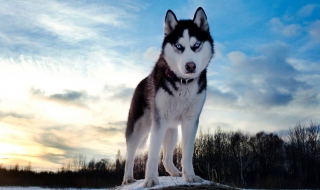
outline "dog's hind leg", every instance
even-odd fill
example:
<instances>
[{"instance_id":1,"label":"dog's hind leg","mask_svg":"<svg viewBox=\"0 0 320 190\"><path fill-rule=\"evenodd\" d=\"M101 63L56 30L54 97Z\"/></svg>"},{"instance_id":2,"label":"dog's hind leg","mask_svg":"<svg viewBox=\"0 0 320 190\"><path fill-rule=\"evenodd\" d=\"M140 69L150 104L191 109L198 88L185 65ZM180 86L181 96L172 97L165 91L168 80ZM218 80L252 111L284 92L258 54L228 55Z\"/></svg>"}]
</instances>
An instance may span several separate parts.
<instances>
[{"instance_id":1,"label":"dog's hind leg","mask_svg":"<svg viewBox=\"0 0 320 190\"><path fill-rule=\"evenodd\" d=\"M182 174L175 166L173 162L173 154L175 147L177 143L178 133L177 127L173 128L168 128L166 131L165 136L163 142L163 146L164 154L163 163L166 170L171 176L175 177L182 176Z\"/></svg>"},{"instance_id":2,"label":"dog's hind leg","mask_svg":"<svg viewBox=\"0 0 320 190\"><path fill-rule=\"evenodd\" d=\"M123 181L122 185L124 185L135 182L136 181L133 176L133 171L135 154L138 147L142 143L146 141L145 139L147 138L150 131L151 126L150 115L149 113L146 113L135 123L133 132L127 138L127 151L125 168L125 172Z\"/></svg>"},{"instance_id":3,"label":"dog's hind leg","mask_svg":"<svg viewBox=\"0 0 320 190\"><path fill-rule=\"evenodd\" d=\"M133 138L133 135L131 135L127 140L127 153L126 158L125 171L124 178L122 184L123 185L124 185L135 182L136 181L133 176L133 171L134 161L135 153L139 143L138 139Z\"/></svg>"}]
</instances>

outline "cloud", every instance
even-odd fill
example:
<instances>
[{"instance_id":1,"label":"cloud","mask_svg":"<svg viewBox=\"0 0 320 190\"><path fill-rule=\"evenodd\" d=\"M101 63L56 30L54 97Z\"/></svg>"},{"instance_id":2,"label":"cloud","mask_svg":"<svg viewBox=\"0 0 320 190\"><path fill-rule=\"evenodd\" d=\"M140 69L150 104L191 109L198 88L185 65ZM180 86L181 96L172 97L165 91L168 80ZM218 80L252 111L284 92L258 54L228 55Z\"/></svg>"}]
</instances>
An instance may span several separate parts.
<instances>
[{"instance_id":1,"label":"cloud","mask_svg":"<svg viewBox=\"0 0 320 190\"><path fill-rule=\"evenodd\" d=\"M290 58L286 60L288 61L288 63L292 65L295 69L301 72L306 72L308 74L316 74L320 73L320 60L316 61L312 61L303 59L298 59Z\"/></svg>"},{"instance_id":2,"label":"cloud","mask_svg":"<svg viewBox=\"0 0 320 190\"><path fill-rule=\"evenodd\" d=\"M273 32L278 33L286 37L292 37L301 35L302 31L302 27L298 24L294 24L284 25L278 18L274 18L270 20L270 22L271 28Z\"/></svg>"},{"instance_id":3,"label":"cloud","mask_svg":"<svg viewBox=\"0 0 320 190\"><path fill-rule=\"evenodd\" d=\"M53 34L51 35L56 36L67 42L75 42L88 39L97 39L99 35L94 31L91 29L87 27L83 27L75 25L76 24L66 22L63 18L59 19L53 18L47 15L43 15L39 21L39 25L48 32Z\"/></svg>"},{"instance_id":4,"label":"cloud","mask_svg":"<svg viewBox=\"0 0 320 190\"><path fill-rule=\"evenodd\" d=\"M288 56L289 51L289 47L285 44L281 42L278 42L270 44L262 45L255 50L262 55L249 57L243 53L238 51L230 52L227 56L231 63L233 69L232 72L236 72L236 69L238 69L246 74L251 75L259 74L260 75L271 75L278 76L284 72L288 75L290 75L296 71L291 65L286 63L286 59Z\"/></svg>"},{"instance_id":5,"label":"cloud","mask_svg":"<svg viewBox=\"0 0 320 190\"><path fill-rule=\"evenodd\" d=\"M289 52L289 47L285 44L279 42L277 43L269 44L261 46L256 50L262 55L249 57L241 52L230 52L227 56L231 62L231 66L228 70L229 75L228 82L228 86L232 91L235 94L239 97L239 104L243 106L267 108L278 106L287 106L294 98L295 94L299 88L306 88L309 86L304 82L295 79L298 77L298 73L293 66L289 64L287 60Z\"/></svg>"},{"instance_id":6,"label":"cloud","mask_svg":"<svg viewBox=\"0 0 320 190\"><path fill-rule=\"evenodd\" d=\"M298 104L303 105L306 107L311 106L319 106L320 104L320 94L319 96L320 86L319 87L318 82L320 79L320 65L319 61L313 61L301 59L296 59L290 58L292 59L288 59L288 63L292 65L295 69L299 71L299 75L298 77L300 81L303 81L308 84L309 88L308 89L300 90L296 93L299 93L295 96L295 100Z\"/></svg>"},{"instance_id":7,"label":"cloud","mask_svg":"<svg viewBox=\"0 0 320 190\"><path fill-rule=\"evenodd\" d=\"M296 107L303 107L305 110L308 109L312 110L312 112L318 112L316 111L320 106L320 97L319 92L320 88L319 87L317 88L312 88L305 90L301 90L297 91L297 93L295 97L295 101ZM316 77L314 77L313 80L319 80L320 78L320 76ZM316 115L315 113L314 115ZM315 117L316 119L316 116Z\"/></svg>"},{"instance_id":8,"label":"cloud","mask_svg":"<svg viewBox=\"0 0 320 190\"><path fill-rule=\"evenodd\" d=\"M281 32L281 31L284 27L284 25L280 20L279 18L272 18L270 21L271 26L273 31L276 32Z\"/></svg>"},{"instance_id":9,"label":"cloud","mask_svg":"<svg viewBox=\"0 0 320 190\"><path fill-rule=\"evenodd\" d=\"M52 152L44 151L41 157L46 160L55 163L62 164L66 159L71 158L79 154L82 154L89 157L94 157L97 159L104 157L108 157L114 155L119 148L118 144L124 142L124 127L111 127L107 125L103 126L99 126L89 125L80 127L69 125L65 126L61 126L43 127L40 132L33 136L33 141L39 143L42 147L46 147L51 148ZM124 145L121 149L125 149Z\"/></svg>"},{"instance_id":10,"label":"cloud","mask_svg":"<svg viewBox=\"0 0 320 190\"><path fill-rule=\"evenodd\" d=\"M320 41L320 20L316 20L318 21L313 22L310 27L309 33L312 39L319 43Z\"/></svg>"},{"instance_id":11,"label":"cloud","mask_svg":"<svg viewBox=\"0 0 320 190\"><path fill-rule=\"evenodd\" d=\"M108 127L94 126L90 126L90 130L93 130L100 134L108 135L116 133L124 133L125 126L126 122L120 121L122 122L116 122L110 123L110 122L107 124L111 125L115 125L115 127Z\"/></svg>"},{"instance_id":12,"label":"cloud","mask_svg":"<svg viewBox=\"0 0 320 190\"><path fill-rule=\"evenodd\" d=\"M318 7L318 5L314 4L311 4L303 6L297 13L297 16L302 17L307 17L311 15L314 10L314 9Z\"/></svg>"},{"instance_id":13,"label":"cloud","mask_svg":"<svg viewBox=\"0 0 320 190\"><path fill-rule=\"evenodd\" d=\"M285 37L289 37L298 36L301 34L302 27L298 24L292 24L285 26L282 31L282 33Z\"/></svg>"},{"instance_id":14,"label":"cloud","mask_svg":"<svg viewBox=\"0 0 320 190\"><path fill-rule=\"evenodd\" d=\"M72 138L70 138L71 136L68 138L61 134L56 130L50 130L50 131L39 133L38 138L37 136L34 140L44 146L59 149L65 151L73 151L77 149L73 144L72 146L72 140L76 140ZM74 134L71 135L74 136Z\"/></svg>"},{"instance_id":15,"label":"cloud","mask_svg":"<svg viewBox=\"0 0 320 190\"><path fill-rule=\"evenodd\" d=\"M160 50L156 47L150 47L150 49L149 47L143 55L144 58L146 59L154 62L158 60L156 59L158 59L160 54Z\"/></svg>"},{"instance_id":16,"label":"cloud","mask_svg":"<svg viewBox=\"0 0 320 190\"><path fill-rule=\"evenodd\" d=\"M114 122L108 122L108 125L116 126L120 126L121 127L126 126L127 121L118 121Z\"/></svg>"},{"instance_id":17,"label":"cloud","mask_svg":"<svg viewBox=\"0 0 320 190\"><path fill-rule=\"evenodd\" d=\"M131 101L132 95L133 97L134 88L127 87L126 85L122 84L116 86L106 85L105 84L104 91L109 95L108 99L111 100L117 100L125 102Z\"/></svg>"},{"instance_id":18,"label":"cloud","mask_svg":"<svg viewBox=\"0 0 320 190\"><path fill-rule=\"evenodd\" d=\"M99 100L99 97L95 96L89 96L87 92L83 90L84 91L63 90L65 91L62 93L58 93L50 95L45 95L45 91L40 89L34 88L36 87L31 87L29 93L31 97L38 98L45 100L63 104L66 105L71 105L78 106L86 108L89 107L86 105L88 101L95 101Z\"/></svg>"},{"instance_id":19,"label":"cloud","mask_svg":"<svg viewBox=\"0 0 320 190\"><path fill-rule=\"evenodd\" d=\"M249 94L248 97L249 99L254 100L255 103L259 105L263 105L269 107L275 106L279 106L288 105L290 101L294 100L293 99L293 95L288 93L284 93L275 91L268 90L270 91L262 92L254 92Z\"/></svg>"},{"instance_id":20,"label":"cloud","mask_svg":"<svg viewBox=\"0 0 320 190\"><path fill-rule=\"evenodd\" d=\"M30 119L34 118L34 115L30 114L24 114L13 112L4 112L0 110L0 118L4 118L10 116L16 118L21 118Z\"/></svg>"},{"instance_id":21,"label":"cloud","mask_svg":"<svg viewBox=\"0 0 320 190\"><path fill-rule=\"evenodd\" d=\"M282 18L286 21L290 21L302 19L306 19L308 17L312 16L312 14L317 7L320 7L316 4L310 4L306 5L300 8L296 13L292 13L291 11L291 13L287 11L283 17Z\"/></svg>"},{"instance_id":22,"label":"cloud","mask_svg":"<svg viewBox=\"0 0 320 190\"><path fill-rule=\"evenodd\" d=\"M86 117L90 117L90 115L81 116L76 118L80 121L79 125L75 123L59 125L57 120L51 121L46 117L44 118L39 114L32 118L16 118L21 116L14 113L8 113L0 112L0 147L7 147L0 150L0 154L4 155L9 158L19 158L25 161L31 161L37 168L39 164L49 169L48 167L60 167L62 163L75 156L81 154L88 156L88 158L94 158L98 159L108 157L113 158L119 148L124 153L125 146L124 134L125 122L123 121L106 122L99 125L93 125L95 124L94 120L86 124L82 124L82 119ZM46 104L45 106L47 110L48 108L50 113L64 111L62 110L52 110ZM71 114L64 114L69 118Z\"/></svg>"},{"instance_id":23,"label":"cloud","mask_svg":"<svg viewBox=\"0 0 320 190\"><path fill-rule=\"evenodd\" d=\"M214 107L227 108L233 107L235 106L237 102L236 102L238 98L234 93L230 92L223 92L218 89L214 88L215 87L208 86L207 91L207 100L206 100L208 104Z\"/></svg>"},{"instance_id":24,"label":"cloud","mask_svg":"<svg viewBox=\"0 0 320 190\"><path fill-rule=\"evenodd\" d=\"M88 96L86 92L85 91L79 92L77 91L65 90L64 93L60 94L54 94L49 96L49 99L53 99L67 102L71 102L78 101L82 99L87 97Z\"/></svg>"},{"instance_id":25,"label":"cloud","mask_svg":"<svg viewBox=\"0 0 320 190\"><path fill-rule=\"evenodd\" d=\"M85 1L80 1L76 3L56 1L51 1L44 5L40 0L34 1L10 1L1 3L0 14L1 25L0 36L0 55L5 58L12 58L16 60L22 55L26 57L29 56L38 62L45 62L45 66L52 62L56 67L63 66L67 66L74 71L79 72L84 75L88 73L93 66L104 65L108 62L117 63L117 72L123 63L130 59L124 52L128 51L136 39L131 37L127 30L134 30L133 25L138 21L139 15L138 13L146 7L144 3L130 2L119 2L115 3L102 1L89 3Z\"/></svg>"},{"instance_id":26,"label":"cloud","mask_svg":"<svg viewBox=\"0 0 320 190\"><path fill-rule=\"evenodd\" d=\"M136 12L138 12L145 7L136 3L124 2L120 2L118 7L106 2L100 2L90 3L80 2L76 4L67 2L51 1L44 5L39 1L26 2L24 1L17 1L15 2L10 2L2 3L2 9L0 9L0 16L2 16L5 25L10 29L33 29L29 32L46 34L50 34L66 41L72 42L86 39L95 38L103 32L104 27L113 28L125 28L129 27L131 23L130 20L137 18ZM128 6L120 6L125 4ZM15 20L17 22L11 22ZM5 23L10 22L11 24Z\"/></svg>"}]
</instances>

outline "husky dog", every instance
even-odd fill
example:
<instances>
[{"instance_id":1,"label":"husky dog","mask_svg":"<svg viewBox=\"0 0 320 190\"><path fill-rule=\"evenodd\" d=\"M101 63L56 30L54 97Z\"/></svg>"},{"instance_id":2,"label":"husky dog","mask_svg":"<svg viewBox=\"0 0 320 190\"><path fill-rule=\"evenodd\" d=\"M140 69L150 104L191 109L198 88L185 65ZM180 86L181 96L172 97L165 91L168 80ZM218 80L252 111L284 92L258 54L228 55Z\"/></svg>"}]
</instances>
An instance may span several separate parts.
<instances>
[{"instance_id":1,"label":"husky dog","mask_svg":"<svg viewBox=\"0 0 320 190\"><path fill-rule=\"evenodd\" d=\"M168 10L165 17L164 36L161 53L150 75L141 81L136 88L132 100L127 123L126 133L127 153L123 185L134 182L133 173L134 158L137 147L145 143L150 132L150 144L148 155L144 186L149 187L159 184L158 177L158 170L159 154L162 143L164 154L163 162L166 170L171 176L183 176L184 180L191 183L203 181L200 177L195 175L192 162L194 143L201 111L206 98L206 89L207 85L206 72L207 67L214 53L213 46L213 40L209 32L209 28L206 15L203 9L200 6L196 11L193 20L178 20L172 10ZM177 142L178 131L177 126L181 123L182 139L182 173L173 165L173 152Z\"/></svg>"}]
</instances>

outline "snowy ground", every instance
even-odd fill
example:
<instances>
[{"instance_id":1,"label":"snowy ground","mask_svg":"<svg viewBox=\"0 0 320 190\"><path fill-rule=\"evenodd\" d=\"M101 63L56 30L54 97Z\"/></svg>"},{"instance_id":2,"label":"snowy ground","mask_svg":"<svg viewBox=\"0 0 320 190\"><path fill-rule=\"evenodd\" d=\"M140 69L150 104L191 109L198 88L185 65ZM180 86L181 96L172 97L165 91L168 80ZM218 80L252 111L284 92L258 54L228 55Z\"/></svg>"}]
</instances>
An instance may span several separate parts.
<instances>
[{"instance_id":1,"label":"snowy ground","mask_svg":"<svg viewBox=\"0 0 320 190\"><path fill-rule=\"evenodd\" d=\"M205 180L201 183L186 183L182 177L178 177L162 176L164 177L159 177L159 180L160 184L151 188L144 188L143 185L144 180L138 180L134 183L125 186L121 186L114 188L109 189L113 189L118 190L140 190L157 189L161 189L166 187L185 186L195 186L208 185L212 185L213 183L209 181ZM0 187L0 190L41 190L60 189L58 188L51 188L31 187ZM215 183L215 186L228 189L230 187L220 184ZM76 188L65 188L62 190L76 190ZM84 188L82 189L86 189L88 188ZM89 190L93 190L95 189L91 189Z\"/></svg>"},{"instance_id":2,"label":"snowy ground","mask_svg":"<svg viewBox=\"0 0 320 190\"><path fill-rule=\"evenodd\" d=\"M138 180L134 183L121 187L117 187L116 190L139 190L156 189L160 189L165 187L180 186L191 185L193 186L208 185L212 184L212 182L205 180L201 183L186 183L182 177L178 177L162 176L164 177L159 177L159 185L157 185L151 188L144 188L143 185L144 180Z\"/></svg>"}]
</instances>

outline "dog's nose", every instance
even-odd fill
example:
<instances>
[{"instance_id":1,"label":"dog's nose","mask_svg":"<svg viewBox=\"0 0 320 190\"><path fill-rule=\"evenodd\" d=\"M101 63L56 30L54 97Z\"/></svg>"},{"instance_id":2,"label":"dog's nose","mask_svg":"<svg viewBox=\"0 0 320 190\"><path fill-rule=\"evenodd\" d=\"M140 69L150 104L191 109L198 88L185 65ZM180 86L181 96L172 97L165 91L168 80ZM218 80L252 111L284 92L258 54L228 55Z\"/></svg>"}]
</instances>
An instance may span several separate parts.
<instances>
[{"instance_id":1,"label":"dog's nose","mask_svg":"<svg viewBox=\"0 0 320 190\"><path fill-rule=\"evenodd\" d=\"M194 72L196 68L196 64L193 62L190 62L186 63L185 67L188 72Z\"/></svg>"}]
</instances>

